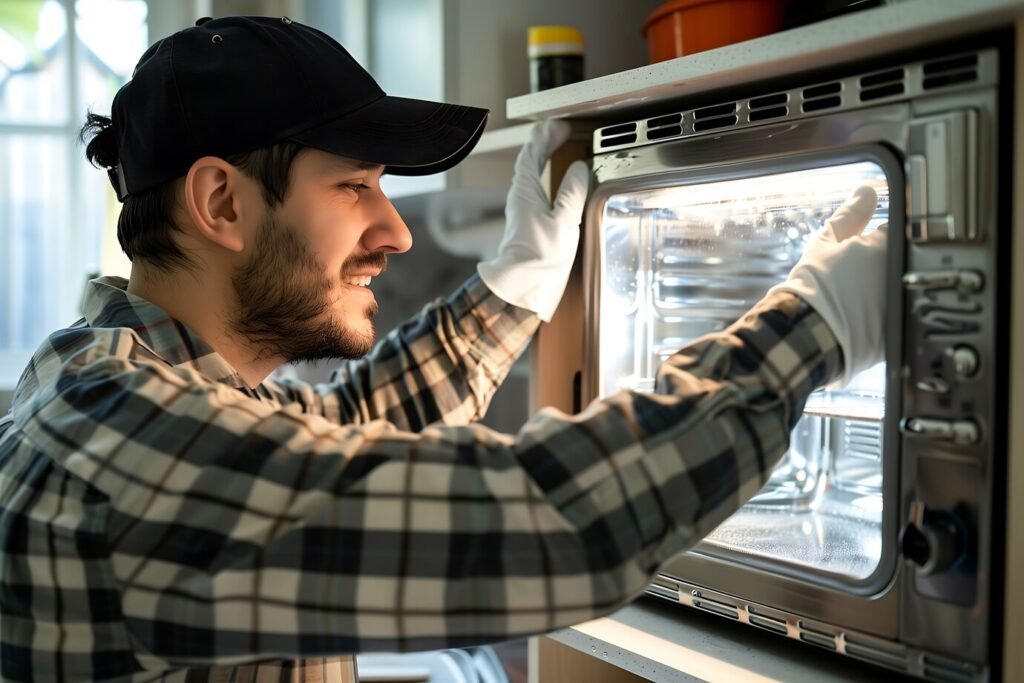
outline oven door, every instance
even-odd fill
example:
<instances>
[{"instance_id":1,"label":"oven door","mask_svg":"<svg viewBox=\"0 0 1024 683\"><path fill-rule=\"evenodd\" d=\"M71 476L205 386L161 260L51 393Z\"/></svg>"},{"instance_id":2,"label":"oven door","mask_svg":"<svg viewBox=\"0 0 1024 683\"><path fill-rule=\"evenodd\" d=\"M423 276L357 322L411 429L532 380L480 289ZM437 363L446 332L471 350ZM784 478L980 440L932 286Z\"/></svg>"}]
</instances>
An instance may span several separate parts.
<instances>
[{"instance_id":1,"label":"oven door","mask_svg":"<svg viewBox=\"0 0 1024 683\"><path fill-rule=\"evenodd\" d=\"M923 310L908 288L908 270L972 263L981 270L993 267L976 237L981 225L974 160L955 156L965 144L978 153L979 117L991 122L995 106L991 95L930 104L898 103L773 125L681 139L594 156L595 188L585 216L584 302L588 314L580 395L583 402L625 388L649 389L660 360L686 342L729 324L786 275L822 223L860 184L872 185L880 199L869 229L888 223L886 362L859 375L845 391L822 390L811 396L786 454L763 490L692 550L668 561L650 593L907 671L911 655L893 642L984 663L987 622L984 533L964 532L974 543L967 561L959 550L948 566L910 566L900 546L903 533L928 501L968 500L967 524L985 530L985 467L956 469L972 447L917 442L909 432L932 425L904 417L945 403L932 403L928 364L949 340L922 336L914 314ZM917 220L927 187L953 187L962 191L941 201L953 202L959 230L969 226L972 245L927 241L929 227ZM991 135L984 135L984 148L993 155ZM930 155L932 176L922 177ZM924 140L935 130L943 139Z\"/></svg>"},{"instance_id":2,"label":"oven door","mask_svg":"<svg viewBox=\"0 0 1024 683\"><path fill-rule=\"evenodd\" d=\"M838 117L638 148L631 151L633 175L599 183L593 203L596 238L590 274L598 327L589 338L597 366L587 390L602 396L623 388L650 388L660 362L687 342L730 325L787 274L828 217L860 185L872 186L880 199L867 230L888 222L889 235L904 234L904 166L884 137L903 138L910 108L895 105L882 112L859 112ZM710 534L697 548L668 564L662 572L702 587L764 599L765 603L822 613L815 593L843 600L886 595L897 565L900 384L899 376L901 296L890 301L886 362L860 374L845 391L820 390L810 397L787 452L764 488L746 505ZM895 637L896 603L875 610L857 627ZM904 271L902 241L894 238L888 245L889 290L900 293ZM886 136L873 125L871 139L857 140L849 132L863 130L852 118L889 122ZM798 584L801 605L771 596L773 588ZM706 597L702 605L715 609L724 603ZM602 158L596 157L595 174L602 178ZM838 130L845 133L842 144L836 144Z\"/></svg>"}]
</instances>

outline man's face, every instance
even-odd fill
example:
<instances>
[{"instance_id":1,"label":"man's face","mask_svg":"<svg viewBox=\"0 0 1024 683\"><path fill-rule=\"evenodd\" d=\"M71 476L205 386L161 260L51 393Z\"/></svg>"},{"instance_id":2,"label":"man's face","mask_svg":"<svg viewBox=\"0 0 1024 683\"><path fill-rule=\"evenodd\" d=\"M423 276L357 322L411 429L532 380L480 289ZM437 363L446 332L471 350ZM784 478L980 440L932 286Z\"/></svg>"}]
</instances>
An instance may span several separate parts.
<instances>
[{"instance_id":1,"label":"man's face","mask_svg":"<svg viewBox=\"0 0 1024 683\"><path fill-rule=\"evenodd\" d=\"M268 209L244 265L234 272L233 282L240 309L233 330L251 342L263 357L278 357L288 361L359 357L369 351L376 337L372 320L378 305L367 284L387 267L387 254L405 252L412 244L410 232L380 188L381 166L363 165L321 151L305 150L296 158L291 171L291 180L284 204Z\"/></svg>"}]
</instances>

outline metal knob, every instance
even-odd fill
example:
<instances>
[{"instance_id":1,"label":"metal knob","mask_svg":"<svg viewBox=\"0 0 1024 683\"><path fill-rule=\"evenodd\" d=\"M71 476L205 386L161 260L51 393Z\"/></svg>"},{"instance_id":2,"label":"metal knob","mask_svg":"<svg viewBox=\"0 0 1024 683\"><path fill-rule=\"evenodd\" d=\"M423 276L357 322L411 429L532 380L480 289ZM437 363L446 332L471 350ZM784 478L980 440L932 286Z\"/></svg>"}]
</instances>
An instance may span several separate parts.
<instances>
[{"instance_id":1,"label":"metal knob","mask_svg":"<svg viewBox=\"0 0 1024 683\"><path fill-rule=\"evenodd\" d=\"M970 377L977 372L980 362L978 352L972 347L965 345L960 345L946 350L946 355L952 362L954 371L958 377L962 379Z\"/></svg>"},{"instance_id":2,"label":"metal knob","mask_svg":"<svg viewBox=\"0 0 1024 683\"><path fill-rule=\"evenodd\" d=\"M980 440L980 431L977 424L971 420L953 420L915 417L905 419L901 426L901 431L908 436L934 439L960 445L968 445L976 443Z\"/></svg>"},{"instance_id":3,"label":"metal knob","mask_svg":"<svg viewBox=\"0 0 1024 683\"><path fill-rule=\"evenodd\" d=\"M966 524L962 516L953 510L931 510L919 501L912 503L909 521L900 534L900 546L904 557L917 565L920 574L929 575L945 571L953 566L966 552L968 537Z\"/></svg>"},{"instance_id":4,"label":"metal knob","mask_svg":"<svg viewBox=\"0 0 1024 683\"><path fill-rule=\"evenodd\" d=\"M973 293L981 291L984 285L984 277L980 272L971 270L941 270L939 271L932 271L912 272L904 274L902 281L905 288L909 290L956 289L965 292Z\"/></svg>"}]
</instances>

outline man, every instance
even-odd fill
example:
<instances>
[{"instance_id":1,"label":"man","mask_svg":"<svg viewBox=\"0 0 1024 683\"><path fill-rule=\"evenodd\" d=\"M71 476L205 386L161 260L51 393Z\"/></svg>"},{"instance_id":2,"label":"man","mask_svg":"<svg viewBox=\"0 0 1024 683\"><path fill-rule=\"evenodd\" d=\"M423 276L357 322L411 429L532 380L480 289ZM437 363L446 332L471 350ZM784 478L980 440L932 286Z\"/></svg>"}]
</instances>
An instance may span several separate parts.
<instances>
[{"instance_id":1,"label":"man","mask_svg":"<svg viewBox=\"0 0 1024 683\"><path fill-rule=\"evenodd\" d=\"M661 562L698 541L758 490L783 452L809 392L881 360L884 233L859 234L875 207L874 193L860 190L831 220L787 280L730 329L688 346L664 363L653 394L624 392L594 403L577 416L544 411L511 436L473 425L537 327L557 307L574 257L587 181L586 167L572 166L551 207L538 177L547 157L566 137L566 126L541 125L518 158L500 253L458 291L373 345L375 299L366 285L411 244L410 233L380 189L380 175L434 173L451 167L470 151L485 123L483 110L388 97L333 39L283 18L208 19L153 45L115 99L111 120L90 116L87 155L107 169L124 204L117 233L133 264L130 280L99 278L87 293L85 319L50 336L34 356L0 425L0 670L4 680L341 680L351 653L463 646L543 632L611 612L640 594ZM323 357L351 358L325 386L269 381L266 376L285 361Z\"/></svg>"}]
</instances>

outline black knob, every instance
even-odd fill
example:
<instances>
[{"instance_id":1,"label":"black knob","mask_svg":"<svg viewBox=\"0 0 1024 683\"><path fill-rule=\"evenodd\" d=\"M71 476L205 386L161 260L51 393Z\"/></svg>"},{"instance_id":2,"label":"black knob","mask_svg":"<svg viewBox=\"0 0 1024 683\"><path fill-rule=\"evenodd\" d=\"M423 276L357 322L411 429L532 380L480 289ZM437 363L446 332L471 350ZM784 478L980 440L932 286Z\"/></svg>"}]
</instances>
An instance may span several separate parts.
<instances>
[{"instance_id":1,"label":"black knob","mask_svg":"<svg viewBox=\"0 0 1024 683\"><path fill-rule=\"evenodd\" d=\"M911 513L911 519L901 533L900 544L904 557L919 566L919 572L926 575L943 572L955 565L966 552L968 536L965 522L961 515L951 510L930 510L920 503L915 503Z\"/></svg>"},{"instance_id":2,"label":"black knob","mask_svg":"<svg viewBox=\"0 0 1024 683\"><path fill-rule=\"evenodd\" d=\"M903 556L920 566L926 565L931 555L931 547L928 539L913 523L909 523L904 529L901 535L901 547Z\"/></svg>"}]
</instances>

